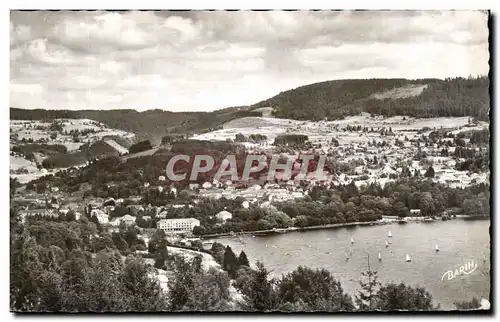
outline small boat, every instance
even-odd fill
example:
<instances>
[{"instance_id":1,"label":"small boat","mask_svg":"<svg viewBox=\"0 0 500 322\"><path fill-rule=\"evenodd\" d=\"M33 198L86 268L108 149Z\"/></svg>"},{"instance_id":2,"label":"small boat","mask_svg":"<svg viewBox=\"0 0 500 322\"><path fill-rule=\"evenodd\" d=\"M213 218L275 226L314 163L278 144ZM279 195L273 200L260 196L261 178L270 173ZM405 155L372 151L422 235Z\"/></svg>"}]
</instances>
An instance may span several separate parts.
<instances>
[{"instance_id":1,"label":"small boat","mask_svg":"<svg viewBox=\"0 0 500 322\"><path fill-rule=\"evenodd\" d=\"M389 247L389 244L386 240L385 243L385 247Z\"/></svg>"},{"instance_id":2,"label":"small boat","mask_svg":"<svg viewBox=\"0 0 500 322\"><path fill-rule=\"evenodd\" d=\"M381 253L378 253L378 260L381 261L382 260Z\"/></svg>"},{"instance_id":3,"label":"small boat","mask_svg":"<svg viewBox=\"0 0 500 322\"><path fill-rule=\"evenodd\" d=\"M389 240L389 244L392 244L392 242L393 241Z\"/></svg>"},{"instance_id":4,"label":"small boat","mask_svg":"<svg viewBox=\"0 0 500 322\"><path fill-rule=\"evenodd\" d=\"M411 259L408 253L406 256L406 262L411 262Z\"/></svg>"},{"instance_id":5,"label":"small boat","mask_svg":"<svg viewBox=\"0 0 500 322\"><path fill-rule=\"evenodd\" d=\"M351 239L351 244L354 244L354 240L352 236Z\"/></svg>"},{"instance_id":6,"label":"small boat","mask_svg":"<svg viewBox=\"0 0 500 322\"><path fill-rule=\"evenodd\" d=\"M390 230L388 233L388 237L391 238L392 237L392 233Z\"/></svg>"},{"instance_id":7,"label":"small boat","mask_svg":"<svg viewBox=\"0 0 500 322\"><path fill-rule=\"evenodd\" d=\"M435 251L438 252L439 250L439 248L437 244L435 246Z\"/></svg>"}]
</instances>

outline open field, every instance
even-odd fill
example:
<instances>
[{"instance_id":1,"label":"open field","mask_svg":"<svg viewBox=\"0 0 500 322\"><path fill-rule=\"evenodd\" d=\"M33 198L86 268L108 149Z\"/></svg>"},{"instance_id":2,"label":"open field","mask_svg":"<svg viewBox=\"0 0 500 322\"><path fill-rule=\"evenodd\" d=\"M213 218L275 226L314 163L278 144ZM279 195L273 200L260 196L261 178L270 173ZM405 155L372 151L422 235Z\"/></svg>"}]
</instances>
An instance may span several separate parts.
<instances>
[{"instance_id":1,"label":"open field","mask_svg":"<svg viewBox=\"0 0 500 322\"><path fill-rule=\"evenodd\" d=\"M393 99L405 98L420 95L425 88L429 85L422 85L416 84L414 85L409 85L397 88L380 93L376 93L371 96L372 97L376 99L384 99L388 98Z\"/></svg>"},{"instance_id":2,"label":"open field","mask_svg":"<svg viewBox=\"0 0 500 322\"><path fill-rule=\"evenodd\" d=\"M34 161L27 160L24 155L18 153L11 155L10 168L12 172L17 171L14 175L23 183L44 175L36 166L41 163L48 158L59 160L68 159L74 160L68 163L76 166L85 164L87 160L84 152L80 151L83 145L87 144L91 146L90 153L99 154L103 151L115 151L119 154L127 153L128 149L111 138L116 137L126 141L134 139L135 134L115 129L111 129L100 123L89 119L58 119L53 122L14 120L10 120L10 139L11 149L15 146L21 148L30 146L36 151L33 153ZM49 147L54 145L65 146L67 151L56 154L44 147ZM37 151L36 145L40 147ZM101 141L105 138L105 143ZM18 170L22 168L27 170ZM57 124L60 126L53 126Z\"/></svg>"}]
</instances>

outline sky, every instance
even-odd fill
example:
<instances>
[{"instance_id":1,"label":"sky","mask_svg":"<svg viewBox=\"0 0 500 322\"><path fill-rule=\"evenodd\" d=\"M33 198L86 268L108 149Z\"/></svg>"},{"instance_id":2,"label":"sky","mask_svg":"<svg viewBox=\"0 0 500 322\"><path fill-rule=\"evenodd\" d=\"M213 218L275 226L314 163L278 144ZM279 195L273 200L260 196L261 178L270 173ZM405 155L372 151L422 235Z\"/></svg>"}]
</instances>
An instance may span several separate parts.
<instances>
[{"instance_id":1,"label":"sky","mask_svg":"<svg viewBox=\"0 0 500 322\"><path fill-rule=\"evenodd\" d=\"M489 68L487 13L479 11L242 11L235 12L173 11L112 12L108 11L76 11L44 12L10 11L10 106L19 108L70 109L160 109L172 111L206 111L256 103L289 89L316 82L336 79L371 78L440 78L488 74Z\"/></svg>"}]
</instances>

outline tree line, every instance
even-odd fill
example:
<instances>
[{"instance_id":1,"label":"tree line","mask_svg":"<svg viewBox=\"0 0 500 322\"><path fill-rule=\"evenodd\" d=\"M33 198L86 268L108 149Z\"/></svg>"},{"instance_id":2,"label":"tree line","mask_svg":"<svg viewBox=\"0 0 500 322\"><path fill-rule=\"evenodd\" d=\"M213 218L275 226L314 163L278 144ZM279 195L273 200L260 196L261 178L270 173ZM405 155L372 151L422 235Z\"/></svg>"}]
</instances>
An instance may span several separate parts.
<instances>
[{"instance_id":1,"label":"tree line","mask_svg":"<svg viewBox=\"0 0 500 322\"><path fill-rule=\"evenodd\" d=\"M341 80L329 81L307 85L283 92L271 98L255 104L252 108L266 107L270 106L274 108L273 115L280 118L317 121L325 119L332 120L338 119L364 112L385 116L404 115L422 118L435 117L447 117L472 116L482 120L488 120L490 103L489 92L489 78L485 76L464 78L449 78L444 80L430 79L409 80L405 79L373 79ZM419 95L400 98L376 98L374 94L386 92L403 87L416 85L426 86Z\"/></svg>"}]
</instances>

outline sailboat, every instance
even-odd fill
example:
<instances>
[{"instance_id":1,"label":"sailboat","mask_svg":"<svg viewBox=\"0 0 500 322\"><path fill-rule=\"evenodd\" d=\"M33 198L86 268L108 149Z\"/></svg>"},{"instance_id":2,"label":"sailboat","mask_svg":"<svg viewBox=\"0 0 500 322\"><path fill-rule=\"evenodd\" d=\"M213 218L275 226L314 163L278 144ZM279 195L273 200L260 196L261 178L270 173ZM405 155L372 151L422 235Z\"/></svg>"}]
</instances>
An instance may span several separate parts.
<instances>
[{"instance_id":1,"label":"sailboat","mask_svg":"<svg viewBox=\"0 0 500 322\"><path fill-rule=\"evenodd\" d=\"M352 236L351 239L351 244L354 244L354 240Z\"/></svg>"},{"instance_id":2,"label":"sailboat","mask_svg":"<svg viewBox=\"0 0 500 322\"><path fill-rule=\"evenodd\" d=\"M381 261L382 260L381 253L378 253L378 260Z\"/></svg>"},{"instance_id":3,"label":"sailboat","mask_svg":"<svg viewBox=\"0 0 500 322\"><path fill-rule=\"evenodd\" d=\"M439 250L439 248L437 244L435 244L435 251L438 252Z\"/></svg>"},{"instance_id":4,"label":"sailboat","mask_svg":"<svg viewBox=\"0 0 500 322\"><path fill-rule=\"evenodd\" d=\"M388 233L388 237L391 238L392 237L392 233L390 230Z\"/></svg>"},{"instance_id":5,"label":"sailboat","mask_svg":"<svg viewBox=\"0 0 500 322\"><path fill-rule=\"evenodd\" d=\"M406 256L406 262L411 262L411 259L408 253Z\"/></svg>"},{"instance_id":6,"label":"sailboat","mask_svg":"<svg viewBox=\"0 0 500 322\"><path fill-rule=\"evenodd\" d=\"M389 247L389 244L386 240L385 243L385 247Z\"/></svg>"}]
</instances>

